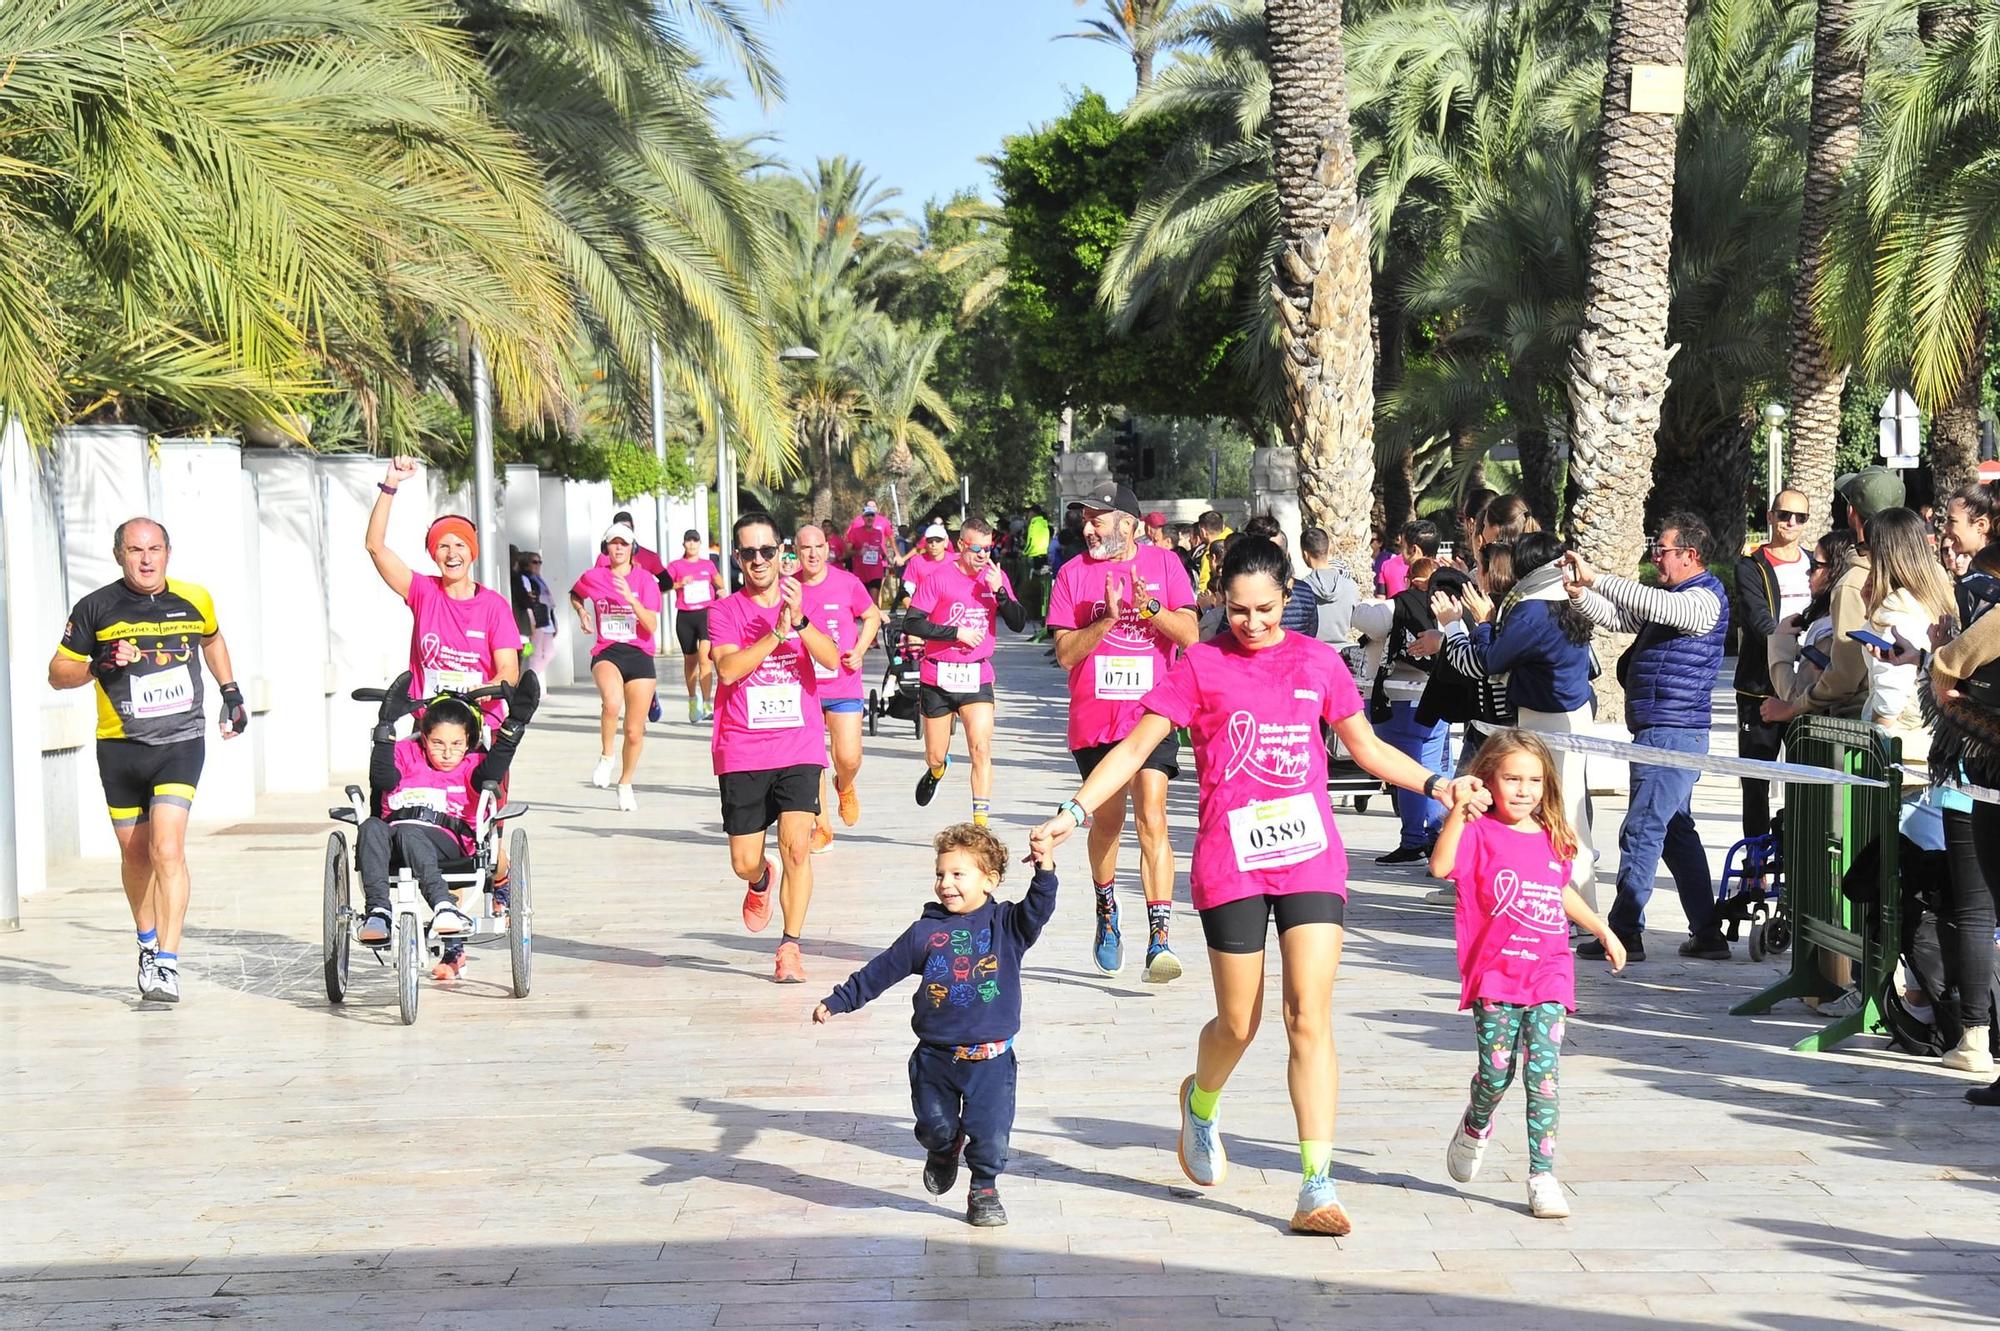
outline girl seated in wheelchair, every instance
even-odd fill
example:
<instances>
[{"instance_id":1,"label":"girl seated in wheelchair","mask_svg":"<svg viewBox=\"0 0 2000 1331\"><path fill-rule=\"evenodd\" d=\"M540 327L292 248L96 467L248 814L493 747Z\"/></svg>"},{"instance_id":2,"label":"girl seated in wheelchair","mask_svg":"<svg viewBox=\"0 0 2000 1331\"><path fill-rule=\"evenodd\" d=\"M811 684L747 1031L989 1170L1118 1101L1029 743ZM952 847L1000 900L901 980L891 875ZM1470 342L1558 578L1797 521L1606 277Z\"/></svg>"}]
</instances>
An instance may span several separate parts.
<instances>
[{"instance_id":1,"label":"girl seated in wheelchair","mask_svg":"<svg viewBox=\"0 0 2000 1331\"><path fill-rule=\"evenodd\" d=\"M475 923L458 905L445 881L446 862L472 858L478 854L476 819L482 785L505 778L520 739L539 702L539 683L533 672L525 672L508 700L508 713L489 750L481 752L475 745L482 726L471 706L454 697L442 697L425 703L408 698L408 675L388 688L373 735L370 777L377 804L375 815L361 822L356 856L364 893L366 915L356 939L365 945L381 945L391 938L391 884L395 863L413 872L426 901L432 908L431 933L438 938L457 938L471 933ZM395 722L404 714L422 708L416 734L399 741L394 737Z\"/></svg>"}]
</instances>

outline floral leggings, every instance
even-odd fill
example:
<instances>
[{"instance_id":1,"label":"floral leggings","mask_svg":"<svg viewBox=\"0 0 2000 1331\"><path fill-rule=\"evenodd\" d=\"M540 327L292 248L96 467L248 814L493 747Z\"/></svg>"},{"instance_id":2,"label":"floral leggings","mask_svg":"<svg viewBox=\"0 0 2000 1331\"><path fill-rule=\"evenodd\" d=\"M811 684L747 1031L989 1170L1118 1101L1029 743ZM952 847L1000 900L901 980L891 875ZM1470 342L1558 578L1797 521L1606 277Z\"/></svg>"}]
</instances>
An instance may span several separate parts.
<instances>
[{"instance_id":1,"label":"floral leggings","mask_svg":"<svg viewBox=\"0 0 2000 1331\"><path fill-rule=\"evenodd\" d=\"M1478 999L1473 1006L1479 1061L1471 1086L1466 1124L1476 1137L1490 1135L1494 1110L1515 1078L1518 1059L1525 1056L1530 1174L1551 1172L1553 1168L1559 1122L1559 1058L1564 1029L1565 1007L1557 1001L1528 1006Z\"/></svg>"}]
</instances>

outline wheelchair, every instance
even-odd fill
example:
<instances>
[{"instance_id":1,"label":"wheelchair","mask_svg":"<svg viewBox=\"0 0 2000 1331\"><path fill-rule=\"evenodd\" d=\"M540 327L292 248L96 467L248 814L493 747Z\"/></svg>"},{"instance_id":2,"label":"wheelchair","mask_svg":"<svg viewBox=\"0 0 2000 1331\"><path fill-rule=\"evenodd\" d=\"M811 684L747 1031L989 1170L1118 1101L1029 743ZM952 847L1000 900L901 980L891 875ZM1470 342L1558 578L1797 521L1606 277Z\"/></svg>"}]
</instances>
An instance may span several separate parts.
<instances>
[{"instance_id":1,"label":"wheelchair","mask_svg":"<svg viewBox=\"0 0 2000 1331\"><path fill-rule=\"evenodd\" d=\"M444 861L444 879L474 923L473 931L440 939L428 933L430 910L410 869L392 861L390 938L383 944L369 945L380 965L394 969L402 1025L416 1022L422 981L447 943L492 944L504 938L509 954L513 997L524 998L530 993L532 973L532 871L526 830L514 829L508 844L509 878L507 906L495 911L492 880L498 864L503 823L528 813L527 804L502 803L498 782L486 782L480 790L474 823L477 848L473 856ZM351 990L350 959L364 915L362 888L349 836L337 827L330 833L326 849L323 903L323 967L326 995L332 1004L343 1004ZM369 797L360 786L347 785L348 804L329 809L329 817L357 829L373 814ZM453 695L471 704L500 694L496 685ZM351 695L356 701L381 702L384 689L356 689Z\"/></svg>"}]
</instances>

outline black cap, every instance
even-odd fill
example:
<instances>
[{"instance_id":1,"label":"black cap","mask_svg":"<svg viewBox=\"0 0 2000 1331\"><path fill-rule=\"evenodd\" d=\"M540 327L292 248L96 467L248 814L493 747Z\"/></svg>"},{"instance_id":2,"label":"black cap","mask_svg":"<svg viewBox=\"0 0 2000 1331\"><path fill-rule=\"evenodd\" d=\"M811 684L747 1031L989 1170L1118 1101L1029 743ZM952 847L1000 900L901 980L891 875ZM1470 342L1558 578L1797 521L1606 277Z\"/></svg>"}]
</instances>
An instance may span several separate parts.
<instances>
[{"instance_id":1,"label":"black cap","mask_svg":"<svg viewBox=\"0 0 2000 1331\"><path fill-rule=\"evenodd\" d=\"M1140 503L1131 487L1105 482L1081 500L1085 510L1114 511L1138 518L1141 514Z\"/></svg>"}]
</instances>

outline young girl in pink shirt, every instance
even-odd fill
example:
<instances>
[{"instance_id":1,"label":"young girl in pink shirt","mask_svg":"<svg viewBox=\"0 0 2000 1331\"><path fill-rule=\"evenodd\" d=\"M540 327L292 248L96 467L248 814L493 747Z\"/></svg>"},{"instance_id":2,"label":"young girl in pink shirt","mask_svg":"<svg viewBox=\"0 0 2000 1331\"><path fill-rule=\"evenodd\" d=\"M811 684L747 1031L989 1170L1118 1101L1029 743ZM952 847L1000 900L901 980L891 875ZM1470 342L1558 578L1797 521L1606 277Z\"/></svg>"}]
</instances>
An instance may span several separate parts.
<instances>
[{"instance_id":1,"label":"young girl in pink shirt","mask_svg":"<svg viewBox=\"0 0 2000 1331\"><path fill-rule=\"evenodd\" d=\"M1456 928L1462 1008L1474 1011L1478 1059L1467 1108L1454 1131L1447 1153L1447 1171L1460 1183L1474 1180L1491 1135L1493 1114L1519 1070L1527 1087L1530 1211L1538 1218L1565 1218L1570 1209L1552 1170L1558 1130L1558 1065L1566 1013L1575 1011L1575 978L1566 925L1574 920L1601 941L1614 974L1625 963L1624 945L1570 883L1570 864L1577 852L1577 836L1566 819L1556 766L1543 741L1527 731L1507 730L1494 734L1477 754L1471 770L1491 796L1491 809L1477 814L1463 803L1452 808L1429 859L1433 877L1453 879L1457 886Z\"/></svg>"}]
</instances>

